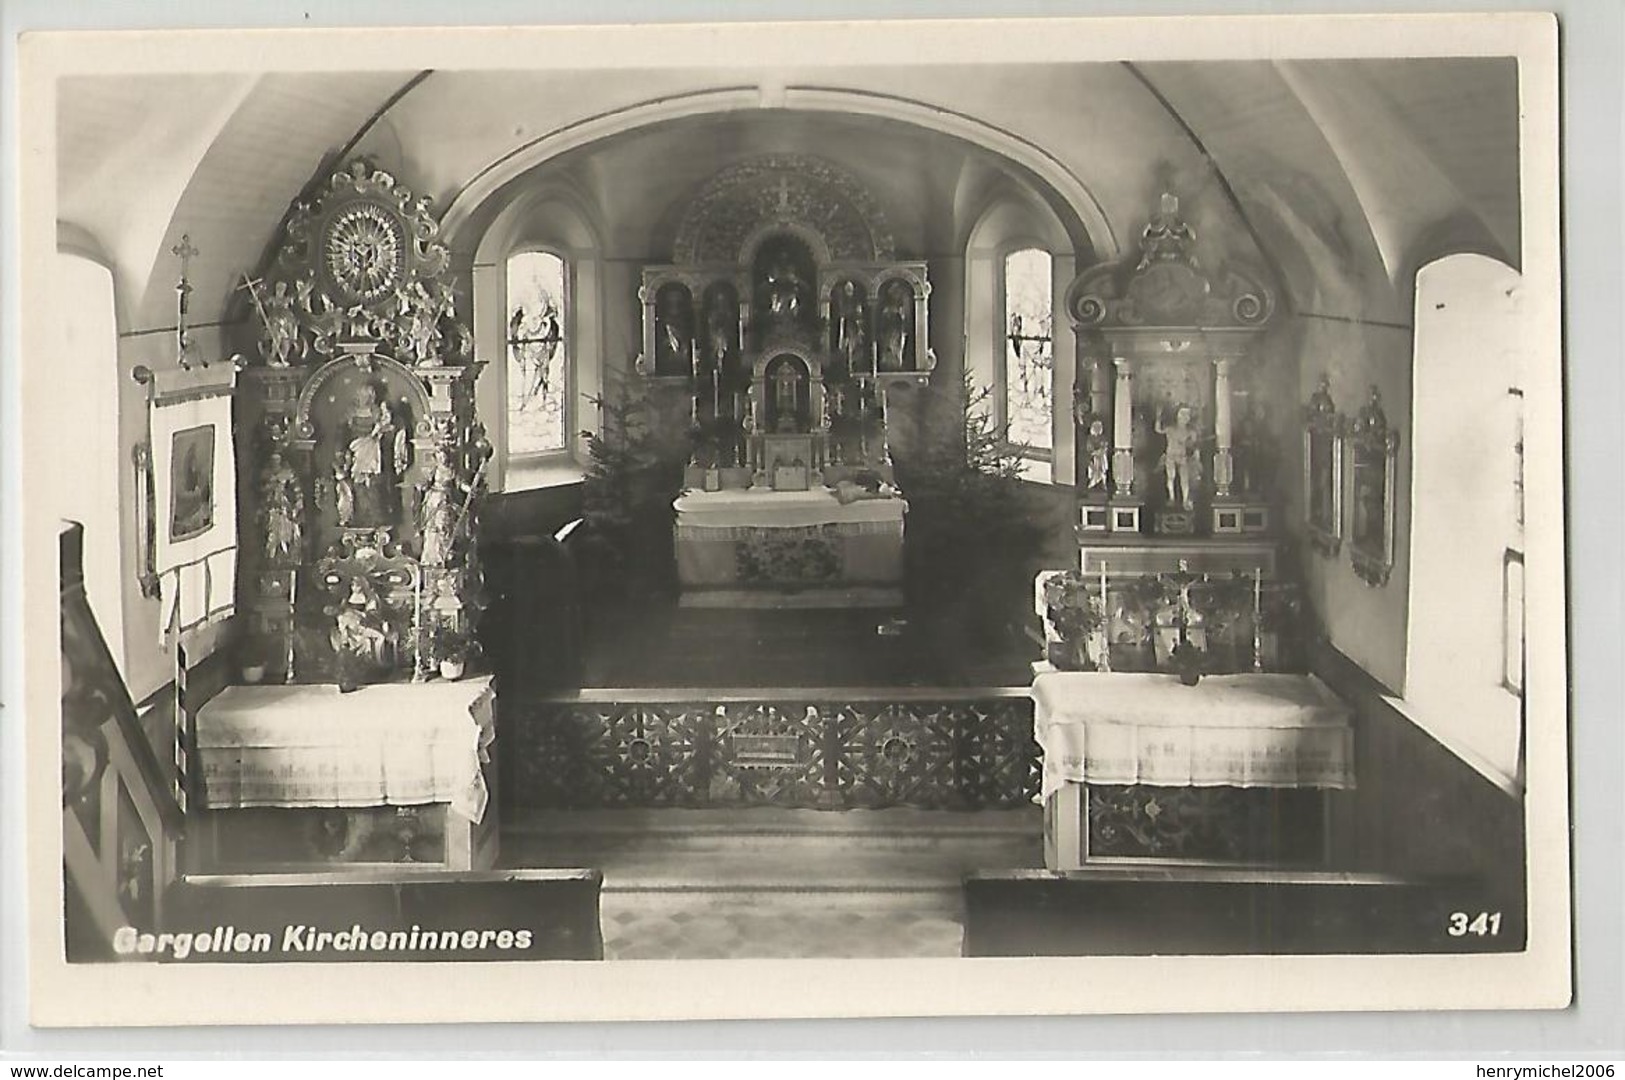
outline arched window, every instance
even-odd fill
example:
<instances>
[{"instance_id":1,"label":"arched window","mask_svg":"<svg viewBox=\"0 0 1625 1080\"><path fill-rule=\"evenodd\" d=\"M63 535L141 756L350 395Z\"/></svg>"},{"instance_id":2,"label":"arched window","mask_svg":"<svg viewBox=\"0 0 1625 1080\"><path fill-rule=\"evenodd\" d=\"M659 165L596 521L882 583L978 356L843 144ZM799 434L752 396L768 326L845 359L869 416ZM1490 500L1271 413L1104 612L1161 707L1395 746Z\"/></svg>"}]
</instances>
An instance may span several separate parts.
<instances>
[{"instance_id":1,"label":"arched window","mask_svg":"<svg viewBox=\"0 0 1625 1080\"><path fill-rule=\"evenodd\" d=\"M55 261L55 295L66 299L56 308L62 314L58 327L60 353L54 360L53 387L72 396L72 405L64 404L62 414L76 417L73 458L61 464L67 470L51 488L57 497L57 515L84 525L84 573L87 598L121 672L125 661L121 558L121 499L118 481L129 460L119 450L119 365L113 277L104 265L78 254L60 253Z\"/></svg>"},{"instance_id":2,"label":"arched window","mask_svg":"<svg viewBox=\"0 0 1625 1080\"><path fill-rule=\"evenodd\" d=\"M1422 267L1416 282L1412 419L1412 481L1405 701L1417 717L1457 749L1506 778L1516 777L1522 731L1523 640L1522 407L1518 273L1500 262L1480 255L1454 255Z\"/></svg>"},{"instance_id":3,"label":"arched window","mask_svg":"<svg viewBox=\"0 0 1625 1080\"><path fill-rule=\"evenodd\" d=\"M508 459L512 461L565 452L572 427L570 413L569 315L568 266L559 255L546 251L526 251L509 256L506 266L507 304L506 441Z\"/></svg>"},{"instance_id":4,"label":"arched window","mask_svg":"<svg viewBox=\"0 0 1625 1080\"><path fill-rule=\"evenodd\" d=\"M1006 330L1003 381L1003 417L1010 441L1027 449L1034 458L1048 459L1054 450L1054 360L1052 307L1053 285L1052 260L1048 252L1038 248L1025 248L1006 255L1003 270L1003 311Z\"/></svg>"}]
</instances>

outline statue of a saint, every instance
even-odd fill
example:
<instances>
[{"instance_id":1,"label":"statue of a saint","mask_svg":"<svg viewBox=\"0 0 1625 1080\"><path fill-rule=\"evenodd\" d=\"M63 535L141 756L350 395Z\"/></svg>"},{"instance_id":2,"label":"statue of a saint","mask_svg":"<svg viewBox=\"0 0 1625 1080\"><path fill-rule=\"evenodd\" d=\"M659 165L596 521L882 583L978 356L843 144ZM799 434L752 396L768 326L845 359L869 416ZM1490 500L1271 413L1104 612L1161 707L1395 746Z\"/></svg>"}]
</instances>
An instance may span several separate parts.
<instances>
[{"instance_id":1,"label":"statue of a saint","mask_svg":"<svg viewBox=\"0 0 1625 1080\"><path fill-rule=\"evenodd\" d=\"M865 305L855 283L849 280L843 284L838 295L835 335L835 351L845 359L849 371L857 370L860 359L865 355L868 345L865 323Z\"/></svg>"},{"instance_id":2,"label":"statue of a saint","mask_svg":"<svg viewBox=\"0 0 1625 1080\"><path fill-rule=\"evenodd\" d=\"M886 287L880 318L880 342L879 365L884 370L900 371L906 369L912 326L912 311L913 297L905 282L896 281Z\"/></svg>"},{"instance_id":3,"label":"statue of a saint","mask_svg":"<svg viewBox=\"0 0 1625 1080\"><path fill-rule=\"evenodd\" d=\"M659 374L690 374L693 364L693 343L690 325L690 314L681 296L676 291L663 293L657 315L656 340L656 369Z\"/></svg>"},{"instance_id":4,"label":"statue of a saint","mask_svg":"<svg viewBox=\"0 0 1625 1080\"><path fill-rule=\"evenodd\" d=\"M387 516L390 473L399 468L404 446L396 437L399 433L388 405L380 400L377 389L368 381L357 387L349 423L352 436L348 444L350 476L353 483L358 524L378 524Z\"/></svg>"},{"instance_id":5,"label":"statue of a saint","mask_svg":"<svg viewBox=\"0 0 1625 1080\"><path fill-rule=\"evenodd\" d=\"M265 558L268 563L279 564L299 561L303 526L304 500L297 476L279 451L271 451L261 489L261 512L265 533Z\"/></svg>"},{"instance_id":6,"label":"statue of a saint","mask_svg":"<svg viewBox=\"0 0 1625 1080\"><path fill-rule=\"evenodd\" d=\"M440 338L439 322L442 314L441 302L431 295L420 281L403 287L397 291L398 313L404 333L406 350L413 363L419 366L434 367L441 365L438 349Z\"/></svg>"},{"instance_id":7,"label":"statue of a saint","mask_svg":"<svg viewBox=\"0 0 1625 1080\"><path fill-rule=\"evenodd\" d=\"M1262 404L1254 399L1238 419L1234 440L1239 490L1249 494L1265 494L1273 488L1275 460L1271 452L1271 441L1267 418Z\"/></svg>"},{"instance_id":8,"label":"statue of a saint","mask_svg":"<svg viewBox=\"0 0 1625 1080\"><path fill-rule=\"evenodd\" d=\"M437 452L435 464L425 485L420 508L421 562L427 566L445 566L450 561L462 500L468 489L458 475L449 450L444 448Z\"/></svg>"},{"instance_id":9,"label":"statue of a saint","mask_svg":"<svg viewBox=\"0 0 1625 1080\"><path fill-rule=\"evenodd\" d=\"M381 613L379 603L361 577L351 579L347 596L337 610L331 640L339 662L339 684L341 693L356 689L367 672L387 666L392 651L391 634Z\"/></svg>"},{"instance_id":10,"label":"statue of a saint","mask_svg":"<svg viewBox=\"0 0 1625 1080\"><path fill-rule=\"evenodd\" d=\"M730 310L730 306L721 293L711 295L706 315L707 357L718 371L723 370L727 358L733 350L738 324L738 310Z\"/></svg>"},{"instance_id":11,"label":"statue of a saint","mask_svg":"<svg viewBox=\"0 0 1625 1080\"><path fill-rule=\"evenodd\" d=\"M348 450L340 450L335 457L333 469L333 485L336 523L341 527L349 527L353 521L355 513L355 495L353 483L351 479L351 462Z\"/></svg>"},{"instance_id":12,"label":"statue of a saint","mask_svg":"<svg viewBox=\"0 0 1625 1080\"><path fill-rule=\"evenodd\" d=\"M1200 481L1201 465L1200 450L1202 435L1197 427L1195 410L1188 404L1180 403L1174 406L1172 422L1159 417L1154 429L1166 439L1163 461L1167 499L1170 505L1180 505L1186 510L1194 510L1196 487Z\"/></svg>"},{"instance_id":13,"label":"statue of a saint","mask_svg":"<svg viewBox=\"0 0 1625 1080\"><path fill-rule=\"evenodd\" d=\"M288 367L292 357L303 358L306 351L305 344L300 338L299 321L293 309L295 298L290 292L287 281L278 281L273 294L264 300L261 311L265 322L263 330L264 354L268 365L274 367Z\"/></svg>"},{"instance_id":14,"label":"statue of a saint","mask_svg":"<svg viewBox=\"0 0 1625 1080\"><path fill-rule=\"evenodd\" d=\"M781 255L773 264L767 274L768 309L775 323L798 321L801 317L804 283L788 259Z\"/></svg>"},{"instance_id":15,"label":"statue of a saint","mask_svg":"<svg viewBox=\"0 0 1625 1080\"><path fill-rule=\"evenodd\" d=\"M1103 491L1107 490L1111 442L1106 432L1103 420L1097 416L1088 416L1086 420L1086 427L1084 439L1085 473L1085 491Z\"/></svg>"}]
</instances>

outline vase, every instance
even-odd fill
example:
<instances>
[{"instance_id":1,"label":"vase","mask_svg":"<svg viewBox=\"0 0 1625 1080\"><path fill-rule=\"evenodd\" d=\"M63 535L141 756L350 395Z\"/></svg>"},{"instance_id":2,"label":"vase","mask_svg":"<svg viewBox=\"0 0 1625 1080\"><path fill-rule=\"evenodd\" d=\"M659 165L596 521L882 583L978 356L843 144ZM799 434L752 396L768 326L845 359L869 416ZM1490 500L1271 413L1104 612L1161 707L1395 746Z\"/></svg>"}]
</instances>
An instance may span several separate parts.
<instances>
[{"instance_id":1,"label":"vase","mask_svg":"<svg viewBox=\"0 0 1625 1080\"><path fill-rule=\"evenodd\" d=\"M250 664L243 667L241 673L243 682L250 685L259 683L264 679L266 672L266 664Z\"/></svg>"},{"instance_id":2,"label":"vase","mask_svg":"<svg viewBox=\"0 0 1625 1080\"><path fill-rule=\"evenodd\" d=\"M439 668L441 677L449 681L454 681L459 679L463 676L466 662L462 659L445 658L440 661Z\"/></svg>"}]
</instances>

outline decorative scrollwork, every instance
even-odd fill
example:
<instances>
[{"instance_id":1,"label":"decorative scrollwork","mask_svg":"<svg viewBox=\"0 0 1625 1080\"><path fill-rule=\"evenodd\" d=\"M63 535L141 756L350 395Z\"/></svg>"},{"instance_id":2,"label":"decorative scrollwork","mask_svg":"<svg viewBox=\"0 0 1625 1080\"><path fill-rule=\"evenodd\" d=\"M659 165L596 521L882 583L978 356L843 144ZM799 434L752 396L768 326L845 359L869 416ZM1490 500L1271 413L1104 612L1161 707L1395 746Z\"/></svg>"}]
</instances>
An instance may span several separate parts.
<instances>
[{"instance_id":1,"label":"decorative scrollwork","mask_svg":"<svg viewBox=\"0 0 1625 1080\"><path fill-rule=\"evenodd\" d=\"M365 159L358 159L334 175L317 199L294 204L275 262L265 278L244 281L261 324L261 357L268 366L279 367L337 354L340 342L371 342L414 366L429 367L469 361L471 337L456 317L455 291L447 276L450 264L449 251L437 241L438 229L428 197L419 197Z\"/></svg>"},{"instance_id":2,"label":"decorative scrollwork","mask_svg":"<svg viewBox=\"0 0 1625 1080\"><path fill-rule=\"evenodd\" d=\"M749 261L743 250L765 225L803 223L812 227L828 246L829 259L863 262L892 260L895 245L885 216L861 184L843 170L825 160L807 155L773 154L750 159L725 170L708 180L692 201L678 229L674 245L674 263L689 265Z\"/></svg>"}]
</instances>

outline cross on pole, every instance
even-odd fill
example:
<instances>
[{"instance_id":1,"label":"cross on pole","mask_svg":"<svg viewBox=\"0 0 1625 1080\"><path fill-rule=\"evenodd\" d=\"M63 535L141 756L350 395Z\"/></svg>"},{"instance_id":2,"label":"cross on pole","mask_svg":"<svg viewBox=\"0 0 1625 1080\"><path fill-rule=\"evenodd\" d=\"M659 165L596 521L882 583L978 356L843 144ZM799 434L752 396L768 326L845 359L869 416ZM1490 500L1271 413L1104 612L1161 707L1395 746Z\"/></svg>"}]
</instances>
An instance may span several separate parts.
<instances>
[{"instance_id":1,"label":"cross on pole","mask_svg":"<svg viewBox=\"0 0 1625 1080\"><path fill-rule=\"evenodd\" d=\"M192 349L188 336L187 316L189 309L189 296L193 289L189 281L189 261L200 252L191 245L188 234L183 234L178 244L171 248L171 252L181 259L181 274L176 287L177 297L177 338L178 360L183 368L190 366Z\"/></svg>"}]
</instances>

